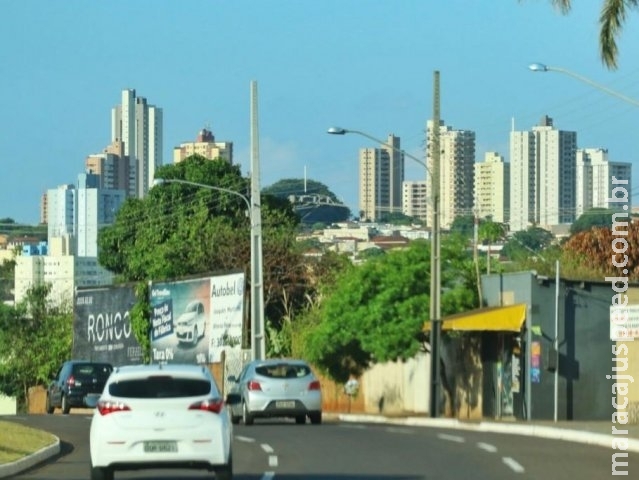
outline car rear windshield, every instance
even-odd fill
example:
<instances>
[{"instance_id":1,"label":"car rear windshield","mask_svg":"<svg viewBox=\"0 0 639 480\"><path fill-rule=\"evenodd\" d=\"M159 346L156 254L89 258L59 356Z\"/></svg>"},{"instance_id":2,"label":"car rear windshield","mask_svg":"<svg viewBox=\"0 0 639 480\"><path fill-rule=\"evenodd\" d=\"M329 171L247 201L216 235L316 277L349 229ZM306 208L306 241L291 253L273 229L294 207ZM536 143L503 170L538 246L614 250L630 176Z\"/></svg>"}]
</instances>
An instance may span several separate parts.
<instances>
[{"instance_id":1,"label":"car rear windshield","mask_svg":"<svg viewBox=\"0 0 639 480\"><path fill-rule=\"evenodd\" d=\"M73 376L94 377L105 379L109 376L113 369L113 367L109 364L105 364L87 363L85 364L77 364L73 365L72 372Z\"/></svg>"},{"instance_id":2,"label":"car rear windshield","mask_svg":"<svg viewBox=\"0 0 639 480\"><path fill-rule=\"evenodd\" d=\"M264 365L256 367L256 373L262 376L273 378L301 378L309 375L311 372L310 368L306 365L300 364L279 364L275 365Z\"/></svg>"},{"instance_id":3,"label":"car rear windshield","mask_svg":"<svg viewBox=\"0 0 639 480\"><path fill-rule=\"evenodd\" d=\"M151 376L151 377L127 380L112 383L109 387L109 393L113 396L127 398L138 398L142 399L155 398L170 398L193 397L207 395L211 394L211 383L206 379L177 378L169 376Z\"/></svg>"}]
</instances>

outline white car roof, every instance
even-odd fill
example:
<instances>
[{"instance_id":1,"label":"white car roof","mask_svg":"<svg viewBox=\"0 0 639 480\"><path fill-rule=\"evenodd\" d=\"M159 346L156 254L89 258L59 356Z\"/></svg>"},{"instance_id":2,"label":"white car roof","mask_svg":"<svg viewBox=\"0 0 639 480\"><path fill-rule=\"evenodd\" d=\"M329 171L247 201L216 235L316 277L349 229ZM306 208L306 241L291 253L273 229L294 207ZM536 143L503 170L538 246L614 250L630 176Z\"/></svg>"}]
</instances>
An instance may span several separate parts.
<instances>
[{"instance_id":1,"label":"white car roof","mask_svg":"<svg viewBox=\"0 0 639 480\"><path fill-rule=\"evenodd\" d=\"M164 374L168 375L192 378L204 378L212 380L212 376L210 372L205 366L192 364L147 364L143 365L130 365L115 368L109 380L128 378L140 378L156 374Z\"/></svg>"}]
</instances>

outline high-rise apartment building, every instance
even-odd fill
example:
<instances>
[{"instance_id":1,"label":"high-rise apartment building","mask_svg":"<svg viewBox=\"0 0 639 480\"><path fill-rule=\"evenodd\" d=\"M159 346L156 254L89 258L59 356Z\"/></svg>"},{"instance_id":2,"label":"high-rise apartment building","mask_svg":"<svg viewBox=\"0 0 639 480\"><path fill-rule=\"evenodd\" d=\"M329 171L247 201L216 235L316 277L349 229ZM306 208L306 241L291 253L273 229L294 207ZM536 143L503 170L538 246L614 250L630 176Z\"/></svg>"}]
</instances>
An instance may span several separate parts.
<instances>
[{"instance_id":1,"label":"high-rise apartment building","mask_svg":"<svg viewBox=\"0 0 639 480\"><path fill-rule=\"evenodd\" d=\"M611 162L608 158L608 150L600 148L577 149L576 156L576 218L592 208L619 208L618 204L609 202L613 189L622 184L613 184L613 176L616 181L623 180L628 181L623 186L628 192L632 191L631 163L623 162Z\"/></svg>"},{"instance_id":2,"label":"high-rise apartment building","mask_svg":"<svg viewBox=\"0 0 639 480\"><path fill-rule=\"evenodd\" d=\"M44 224L43 225L48 223L48 195L46 191L41 195L40 208L40 224Z\"/></svg>"},{"instance_id":3,"label":"high-rise apartment building","mask_svg":"<svg viewBox=\"0 0 639 480\"><path fill-rule=\"evenodd\" d=\"M124 155L129 158L130 166L128 195L143 198L151 187L153 181L156 168L163 164L162 152L163 144L163 116L161 108L148 104L145 97L136 97L135 89L127 89L122 91L122 103L112 109L112 132L111 141L122 141L124 145Z\"/></svg>"},{"instance_id":4,"label":"high-rise apartment building","mask_svg":"<svg viewBox=\"0 0 639 480\"><path fill-rule=\"evenodd\" d=\"M575 217L576 195L576 164L577 132L556 130L551 118L545 115L538 126L533 127L531 131L511 131L510 140L511 190L510 231L524 230L531 226L539 226L550 230L557 226L573 223Z\"/></svg>"},{"instance_id":5,"label":"high-rise apartment building","mask_svg":"<svg viewBox=\"0 0 639 480\"><path fill-rule=\"evenodd\" d=\"M77 187L73 185L64 185L48 191L48 239L50 255L56 256L63 255L74 255L82 257L97 257L97 240L98 232L102 227L113 223L117 212L126 199L126 192L122 190L100 188L100 176L92 173L79 174Z\"/></svg>"},{"instance_id":6,"label":"high-rise apartment building","mask_svg":"<svg viewBox=\"0 0 639 480\"><path fill-rule=\"evenodd\" d=\"M62 250L67 254L73 254L72 244L74 243L75 233L76 201L76 191L74 185L69 184L65 185L61 185L54 189L47 190L47 234L50 245L50 251L58 253L51 245L53 239L61 239L53 242L62 245L68 245Z\"/></svg>"},{"instance_id":7,"label":"high-rise apartment building","mask_svg":"<svg viewBox=\"0 0 639 480\"><path fill-rule=\"evenodd\" d=\"M115 140L101 153L89 155L84 163L87 171L94 174L99 175L99 187L104 189L123 190L129 194L129 179L130 165L129 158L124 153L124 142L120 140Z\"/></svg>"},{"instance_id":8,"label":"high-rise apartment building","mask_svg":"<svg viewBox=\"0 0 639 480\"><path fill-rule=\"evenodd\" d=\"M361 220L378 221L384 214L402 213L402 183L404 179L404 156L400 151L400 138L390 134L386 144L376 148L368 148L360 149L359 156L359 207Z\"/></svg>"},{"instance_id":9,"label":"high-rise apartment building","mask_svg":"<svg viewBox=\"0 0 639 480\"><path fill-rule=\"evenodd\" d=\"M428 222L429 208L428 210L429 200L428 196L429 188L428 183L425 179L420 181L403 181L402 212L407 216L417 218L425 222Z\"/></svg>"},{"instance_id":10,"label":"high-rise apartment building","mask_svg":"<svg viewBox=\"0 0 639 480\"><path fill-rule=\"evenodd\" d=\"M78 176L78 187L76 192L77 202L76 233L77 245L74 253L79 257L98 257L98 233L101 228L114 223L116 214L126 198L126 192L122 190L106 189L100 188L100 176L89 173L83 173Z\"/></svg>"},{"instance_id":11,"label":"high-rise apartment building","mask_svg":"<svg viewBox=\"0 0 639 480\"><path fill-rule=\"evenodd\" d=\"M440 228L445 229L450 228L455 218L464 215L472 215L473 211L474 168L475 160L475 132L468 130L455 130L450 126L446 126L443 120L440 120L439 132L440 150ZM429 143L431 142L434 124L430 119L427 123ZM432 157L429 148L428 157L429 172L433 170Z\"/></svg>"},{"instance_id":12,"label":"high-rise apartment building","mask_svg":"<svg viewBox=\"0 0 639 480\"><path fill-rule=\"evenodd\" d=\"M500 223L507 223L510 207L510 164L504 161L504 157L495 152L486 152L484 162L479 162L475 163L474 191L475 197L475 214L482 219L489 217L492 221Z\"/></svg>"},{"instance_id":13,"label":"high-rise apartment building","mask_svg":"<svg viewBox=\"0 0 639 480\"><path fill-rule=\"evenodd\" d=\"M173 159L174 163L178 163L182 161L186 158L193 155L200 155L208 159L213 160L218 159L223 160L231 164L233 163L233 142L218 142L211 131L207 129L202 129L194 142L188 142L182 143L179 147L175 147L173 151Z\"/></svg>"}]
</instances>

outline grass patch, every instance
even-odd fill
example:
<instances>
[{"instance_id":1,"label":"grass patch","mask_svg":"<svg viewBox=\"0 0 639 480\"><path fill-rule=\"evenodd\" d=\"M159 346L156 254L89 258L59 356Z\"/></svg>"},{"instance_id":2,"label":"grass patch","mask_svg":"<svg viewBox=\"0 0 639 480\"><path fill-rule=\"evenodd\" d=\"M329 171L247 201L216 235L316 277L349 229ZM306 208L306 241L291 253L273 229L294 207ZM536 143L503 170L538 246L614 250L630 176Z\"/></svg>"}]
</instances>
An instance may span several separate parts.
<instances>
[{"instance_id":1,"label":"grass patch","mask_svg":"<svg viewBox=\"0 0 639 480\"><path fill-rule=\"evenodd\" d=\"M23 457L33 453L47 446L51 445L56 441L56 437L49 433L19 424L19 423L0 420L0 451L0 464L13 462Z\"/></svg>"}]
</instances>

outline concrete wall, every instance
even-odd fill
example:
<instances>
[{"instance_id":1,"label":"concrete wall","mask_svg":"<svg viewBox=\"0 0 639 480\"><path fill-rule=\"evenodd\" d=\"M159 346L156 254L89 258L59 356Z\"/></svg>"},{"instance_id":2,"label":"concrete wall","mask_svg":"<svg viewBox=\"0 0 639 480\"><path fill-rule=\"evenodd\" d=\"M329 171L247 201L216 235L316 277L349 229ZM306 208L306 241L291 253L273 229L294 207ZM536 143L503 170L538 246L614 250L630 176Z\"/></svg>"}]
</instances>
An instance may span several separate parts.
<instances>
[{"instance_id":1,"label":"concrete wall","mask_svg":"<svg viewBox=\"0 0 639 480\"><path fill-rule=\"evenodd\" d=\"M0 415L15 415L17 412L17 402L15 397L10 397L0 394Z\"/></svg>"},{"instance_id":2,"label":"concrete wall","mask_svg":"<svg viewBox=\"0 0 639 480\"><path fill-rule=\"evenodd\" d=\"M365 373L360 381L364 398L364 408L367 413L394 414L407 413L424 413L428 412L430 373L430 356L422 353L405 362L391 362L375 365Z\"/></svg>"},{"instance_id":3,"label":"concrete wall","mask_svg":"<svg viewBox=\"0 0 639 480\"><path fill-rule=\"evenodd\" d=\"M611 373L613 343L610 339L610 311L612 290L609 282L594 282L560 279L558 309L559 357L558 394L558 420L603 420L610 421L613 410L611 399L612 381L605 377ZM488 305L523 303L528 304L528 313L533 329L532 342L537 342L541 349L539 379L531 383L531 419L552 420L554 413L554 390L555 376L551 369L554 356L551 350L554 337L556 285L554 278L539 277L532 272L518 272L482 277L482 283L485 300ZM515 417L526 417L525 388L514 396ZM522 369L522 385L530 373ZM524 355L528 355L526 347L522 341ZM633 367L636 373L639 364L634 363ZM525 364L525 357L522 357L522 368Z\"/></svg>"},{"instance_id":4,"label":"concrete wall","mask_svg":"<svg viewBox=\"0 0 639 480\"><path fill-rule=\"evenodd\" d=\"M627 357L627 371L610 372L610 374L616 373L618 375L628 375L633 378L627 379L620 379L620 383L625 383L628 387L627 395L623 395L624 391L618 391L617 400L618 405L626 405L625 408L619 408L618 412L626 412L628 416L627 420L629 424L639 424L639 338L635 338L631 340L616 342L616 350L619 354L618 358L621 357ZM639 305L639 287L630 287L627 292L628 299L628 303L632 305ZM622 369L625 364L621 361L614 364ZM618 429L623 429L623 424L616 424ZM625 349L621 346L625 344Z\"/></svg>"}]
</instances>

